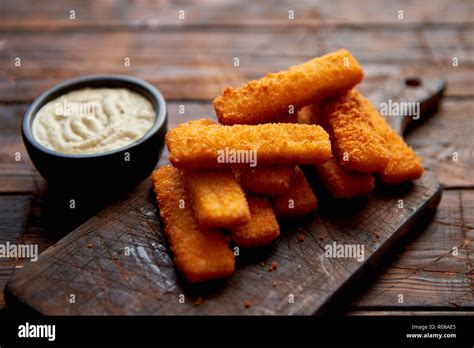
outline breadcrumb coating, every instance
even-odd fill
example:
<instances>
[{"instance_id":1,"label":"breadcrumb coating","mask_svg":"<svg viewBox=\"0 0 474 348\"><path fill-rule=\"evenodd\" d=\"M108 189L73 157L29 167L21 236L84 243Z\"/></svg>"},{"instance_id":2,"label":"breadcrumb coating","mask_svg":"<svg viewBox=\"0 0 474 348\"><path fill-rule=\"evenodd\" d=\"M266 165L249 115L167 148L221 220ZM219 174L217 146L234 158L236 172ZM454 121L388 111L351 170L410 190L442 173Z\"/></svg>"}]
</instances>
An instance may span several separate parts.
<instances>
[{"instance_id":1,"label":"breadcrumb coating","mask_svg":"<svg viewBox=\"0 0 474 348\"><path fill-rule=\"evenodd\" d=\"M387 148L385 139L380 135L374 127L372 112L379 113L375 110L369 110L365 107L368 102L357 90L352 90L348 92L332 98L327 99L320 104L316 112L320 113L321 123L326 130L330 135L334 153L343 168L352 171L367 173L380 172L388 165L390 154Z\"/></svg>"},{"instance_id":2,"label":"breadcrumb coating","mask_svg":"<svg viewBox=\"0 0 474 348\"><path fill-rule=\"evenodd\" d=\"M251 248L266 245L276 239L279 235L279 226L272 208L271 206L265 197L247 194L247 199L250 209L251 218L247 224L231 229L232 238L237 246L247 248Z\"/></svg>"},{"instance_id":3,"label":"breadcrumb coating","mask_svg":"<svg viewBox=\"0 0 474 348\"><path fill-rule=\"evenodd\" d=\"M324 162L331 157L331 145L328 134L320 126L284 123L255 125L243 125L227 126L215 124L203 125L204 120L197 124L189 122L179 126L169 131L165 137L169 152L169 159L174 166L181 168L211 168L224 167L232 165L252 166L251 159L255 161L254 165L277 164L281 165L312 164L316 165Z\"/></svg>"},{"instance_id":4,"label":"breadcrumb coating","mask_svg":"<svg viewBox=\"0 0 474 348\"><path fill-rule=\"evenodd\" d=\"M251 81L236 89L228 86L224 89L221 95L214 99L214 108L220 123L229 125L234 124L256 124L276 122L283 115L287 115L291 107L297 110L306 105L352 88L363 79L363 71L356 59L346 49L342 49L310 60L302 64L290 67L285 71L270 73L259 80Z\"/></svg>"},{"instance_id":5,"label":"breadcrumb coating","mask_svg":"<svg viewBox=\"0 0 474 348\"><path fill-rule=\"evenodd\" d=\"M371 193L374 188L374 175L347 171L342 167L335 158L331 158L330 160L316 167L315 168L321 180L330 193L335 197L347 199L359 196L365 196Z\"/></svg>"},{"instance_id":6,"label":"breadcrumb coating","mask_svg":"<svg viewBox=\"0 0 474 348\"><path fill-rule=\"evenodd\" d=\"M296 166L293 176L292 182L288 191L280 195L273 197L273 205L276 216L280 218L295 217L307 214L317 208L317 199L306 179L302 171Z\"/></svg>"},{"instance_id":7,"label":"breadcrumb coating","mask_svg":"<svg viewBox=\"0 0 474 348\"><path fill-rule=\"evenodd\" d=\"M237 181L231 169L194 170L184 171L184 175L188 194L191 200L195 217L200 227L205 228L228 228L246 224L250 219L250 211L243 191L240 185Z\"/></svg>"},{"instance_id":8,"label":"breadcrumb coating","mask_svg":"<svg viewBox=\"0 0 474 348\"><path fill-rule=\"evenodd\" d=\"M176 266L184 275L190 283L200 282L212 279L229 277L234 270L234 253L229 249L228 244L222 232L215 230L200 229L195 220L185 188L184 180L182 171L171 166L164 166L153 172L151 178L165 232L170 244Z\"/></svg>"},{"instance_id":9,"label":"breadcrumb coating","mask_svg":"<svg viewBox=\"0 0 474 348\"><path fill-rule=\"evenodd\" d=\"M273 165L271 166L258 166L254 168L248 168L242 169L241 174L242 186L246 191L269 195L271 196L283 193L289 189L294 170L294 166L283 166Z\"/></svg>"}]
</instances>

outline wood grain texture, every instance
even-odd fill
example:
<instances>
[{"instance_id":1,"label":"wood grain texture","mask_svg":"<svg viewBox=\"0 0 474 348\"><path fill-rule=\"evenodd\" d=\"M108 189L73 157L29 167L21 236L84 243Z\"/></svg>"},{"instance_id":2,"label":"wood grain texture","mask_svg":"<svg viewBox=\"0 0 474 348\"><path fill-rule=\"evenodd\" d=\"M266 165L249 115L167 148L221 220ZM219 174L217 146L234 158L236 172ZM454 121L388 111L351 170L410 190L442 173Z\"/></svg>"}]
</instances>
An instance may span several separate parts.
<instances>
[{"instance_id":1,"label":"wood grain texture","mask_svg":"<svg viewBox=\"0 0 474 348\"><path fill-rule=\"evenodd\" d=\"M349 44L363 59L362 63L368 76L361 89L364 94L371 93L395 76L418 74L446 75L448 80L448 98L434 117L407 135L408 140L436 172L443 186L459 193L461 200L450 199L450 204L441 204L438 213L446 224L459 224L459 211L463 211L464 225L472 227L473 211L467 205L470 190L459 191L455 188L472 188L472 139L470 135L474 90L472 1L419 0L400 3L389 1L317 1L239 2L240 6L230 1L201 1L197 2L143 1L132 6L124 1L115 6L110 1L62 1L46 2L14 0L0 2L0 188L1 224L12 227L1 230L0 241L15 238L39 244L42 251L75 227L65 221L55 223L62 233L47 233L55 218L44 218L53 212L44 182L30 165L19 135L17 124L26 104L16 105L15 101L29 102L43 91L68 77L98 72L114 72L130 74L149 80L177 102L168 104L174 125L187 118L199 118L212 112L209 102L226 83L237 85L249 78L256 78L270 70L278 70L334 48ZM410 303L435 311L442 297L435 295L439 289L438 272L425 272L422 278L412 277L410 281L415 288L418 283L430 296L426 297L423 291L411 291ZM434 250L446 250L449 239L430 236L435 222L431 222L421 235L425 244L410 243L400 254L401 259L430 248ZM4 284L14 270L7 260L1 260L0 283ZM393 292L377 292L379 305L393 303ZM406 306L397 312L374 308L374 313L418 313ZM465 300L469 298L469 288L457 286L457 297ZM455 164L448 157L457 148L465 159ZM242 57L243 64L238 71L230 66L235 55ZM286 18L289 6L295 10L295 20L289 25ZM22 56L22 69L13 69L13 57ZM122 65L125 55L132 56L132 66L126 70ZM186 22L176 20L178 9L186 9ZM22 152L22 162L12 162L12 152ZM430 269L444 271L442 262L431 264ZM181 104L186 105L186 115L179 115L176 108ZM68 20L69 9L76 9L76 20ZM465 228L467 240L474 240L472 229ZM458 67L452 67L451 60L454 55L460 58ZM396 18L399 9L404 9L405 19L401 21ZM362 304L366 310L360 311L366 315L371 312L369 305ZM167 44L157 46L154 35ZM48 38L59 40L60 44L48 43ZM465 274L472 274L472 268L466 265ZM473 243L468 243L465 250L472 251ZM413 262L411 266L421 269L423 265ZM381 278L392 269L388 265ZM462 308L467 309L467 301L461 302ZM21 266L21 259L14 263Z\"/></svg>"},{"instance_id":2,"label":"wood grain texture","mask_svg":"<svg viewBox=\"0 0 474 348\"><path fill-rule=\"evenodd\" d=\"M422 234L407 247L384 270L370 289L354 302L353 307L359 310L379 308L390 308L394 310L401 310L412 307L433 306L455 309L474 309L474 304L472 258L472 248L474 227L471 222L464 220L464 215L469 216L474 208L474 193L470 190L461 190L457 191L444 191L440 206L432 222ZM404 295L402 304L397 301L400 294ZM440 244L434 244L431 240L438 240ZM455 251L457 247L457 256Z\"/></svg>"},{"instance_id":3,"label":"wood grain texture","mask_svg":"<svg viewBox=\"0 0 474 348\"><path fill-rule=\"evenodd\" d=\"M422 0L417 0L401 3L389 1L365 0L362 6L360 2L343 0L317 1L306 0L297 2L288 0L281 1L273 0L267 1L197 0L182 2L161 0L157 1L140 1L140 6L131 5L125 0L115 2L105 1L65 1L55 0L48 3L39 3L33 0L3 1L0 28L31 30L54 30L94 28L101 29L113 27L135 27L149 29L164 27L209 26L253 26L284 25L288 23L288 10L296 12L294 21L300 25L361 25L366 26L375 25L434 24L462 24L470 20L472 15L472 3L468 0L456 1L456 6L449 0L431 0L429 6ZM75 20L69 20L69 12L73 8L77 14ZM179 10L185 10L185 20L178 20ZM403 10L405 14L403 22L398 17L398 10Z\"/></svg>"},{"instance_id":4,"label":"wood grain texture","mask_svg":"<svg viewBox=\"0 0 474 348\"><path fill-rule=\"evenodd\" d=\"M422 29L414 35L412 31L388 28L381 28L377 30L323 29L316 31L296 28L290 27L269 31L244 28L238 31L224 31L194 30L190 32L135 32L125 31L111 32L35 33L7 32L0 51L0 64L4 67L1 71L0 90L0 101L15 101L29 102L47 89L66 79L82 75L102 73L114 73L127 74L143 78L157 86L167 99L181 100L188 99L211 100L227 85L238 86L248 80L260 78L268 72L275 72L342 47L349 49L361 63L367 75L361 87L363 93L370 93L391 78L417 73L426 77L439 75L441 70L448 78L448 96L474 96L474 90L470 78L474 71L474 50L472 40L467 39L473 32L468 28L452 30ZM452 56L459 58L459 66L452 67ZM21 67L16 67L13 60L17 57L21 58ZM233 67L234 57L239 57L240 67ZM130 58L130 66L124 66L125 57Z\"/></svg>"}]
</instances>

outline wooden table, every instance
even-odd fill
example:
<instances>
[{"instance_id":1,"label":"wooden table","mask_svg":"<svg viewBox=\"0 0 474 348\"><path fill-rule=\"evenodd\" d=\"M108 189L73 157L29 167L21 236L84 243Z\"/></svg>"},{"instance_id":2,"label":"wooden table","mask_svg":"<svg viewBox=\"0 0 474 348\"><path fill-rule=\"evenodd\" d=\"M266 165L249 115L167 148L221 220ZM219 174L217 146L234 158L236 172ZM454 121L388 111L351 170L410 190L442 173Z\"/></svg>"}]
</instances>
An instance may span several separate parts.
<instances>
[{"instance_id":1,"label":"wooden table","mask_svg":"<svg viewBox=\"0 0 474 348\"><path fill-rule=\"evenodd\" d=\"M57 225L52 208L47 203L47 186L30 162L20 136L20 118L32 100L48 88L65 79L86 74L105 73L129 74L148 80L163 92L168 102L171 127L181 122L180 106L184 104L186 115L207 116L213 113L211 101L227 83L233 86L342 47L349 49L360 61L367 75L359 90L368 95L391 79L416 74L424 77L443 76L448 80L448 90L439 111L407 136L408 141L436 172L444 188L443 198L436 214L415 229L406 245L402 246L375 277L371 285L361 287L359 296L348 308L348 315L413 314L472 314L474 309L473 259L474 251L474 163L473 159L474 61L474 6L471 0L460 1L444 0L395 2L391 1L301 1L198 1L194 2L146 1L131 3L124 1L1 1L0 10L0 242L37 243L41 252L88 217ZM13 272L22 265L21 260L1 259L0 264L0 286L1 290ZM234 58L239 58L239 67L234 66ZM0 293L0 308L5 305ZM459 161L452 161L455 151Z\"/></svg>"}]
</instances>

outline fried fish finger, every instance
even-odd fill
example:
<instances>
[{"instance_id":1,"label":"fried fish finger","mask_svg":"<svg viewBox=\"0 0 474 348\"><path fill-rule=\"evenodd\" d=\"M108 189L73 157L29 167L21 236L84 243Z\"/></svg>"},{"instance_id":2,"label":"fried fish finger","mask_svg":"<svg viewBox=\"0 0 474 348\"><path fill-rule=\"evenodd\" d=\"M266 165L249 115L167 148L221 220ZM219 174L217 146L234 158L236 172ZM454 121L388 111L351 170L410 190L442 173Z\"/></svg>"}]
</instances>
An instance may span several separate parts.
<instances>
[{"instance_id":1,"label":"fried fish finger","mask_svg":"<svg viewBox=\"0 0 474 348\"><path fill-rule=\"evenodd\" d=\"M326 188L334 197L348 199L355 197L368 195L374 190L374 175L348 171L343 168L335 157L333 157L325 163L314 167ZM311 104L306 106L298 111L298 123L313 124L319 122L317 108L316 104Z\"/></svg>"},{"instance_id":2,"label":"fried fish finger","mask_svg":"<svg viewBox=\"0 0 474 348\"><path fill-rule=\"evenodd\" d=\"M242 225L247 223L250 219L250 211L243 191L240 185L236 180L232 171L229 167L228 169L206 170L192 170L184 172L187 191L192 203L195 217L200 227L207 228L216 228L214 227L228 228Z\"/></svg>"},{"instance_id":3,"label":"fried fish finger","mask_svg":"<svg viewBox=\"0 0 474 348\"><path fill-rule=\"evenodd\" d=\"M293 176L292 182L288 191L280 195L273 197L273 205L275 213L279 218L295 217L307 214L317 208L317 199L306 179L302 171L296 166Z\"/></svg>"},{"instance_id":4,"label":"fried fish finger","mask_svg":"<svg viewBox=\"0 0 474 348\"><path fill-rule=\"evenodd\" d=\"M234 270L234 253L230 250L222 232L214 230L199 229L191 209L189 199L186 193L184 180L182 171L171 166L165 166L153 172L151 178L165 231L173 253L176 266L184 275L188 281L192 283L230 276Z\"/></svg>"},{"instance_id":5,"label":"fried fish finger","mask_svg":"<svg viewBox=\"0 0 474 348\"><path fill-rule=\"evenodd\" d=\"M382 171L388 165L390 154L387 148L385 139L378 133L374 127L371 115L367 113L366 104L367 100L361 96L359 92L354 89L344 94L323 101L318 107L316 112L320 113L321 123L326 130L330 135L334 152L340 163L344 169L366 173L370 173Z\"/></svg>"},{"instance_id":6,"label":"fried fish finger","mask_svg":"<svg viewBox=\"0 0 474 348\"><path fill-rule=\"evenodd\" d=\"M374 188L374 175L347 171L342 167L335 158L331 158L330 160L316 167L315 168L321 180L327 189L334 197L347 199L359 196L364 196L370 194Z\"/></svg>"},{"instance_id":7,"label":"fried fish finger","mask_svg":"<svg viewBox=\"0 0 474 348\"><path fill-rule=\"evenodd\" d=\"M246 191L269 195L271 196L283 193L289 189L294 170L293 166L282 166L274 165L272 166L258 166L254 168L245 168L241 170L241 181L242 186Z\"/></svg>"},{"instance_id":8,"label":"fried fish finger","mask_svg":"<svg viewBox=\"0 0 474 348\"><path fill-rule=\"evenodd\" d=\"M250 209L251 218L247 224L231 229L231 235L236 245L246 248L251 248L266 245L276 239L279 235L279 226L272 208L265 197L248 194L247 199Z\"/></svg>"},{"instance_id":9,"label":"fried fish finger","mask_svg":"<svg viewBox=\"0 0 474 348\"><path fill-rule=\"evenodd\" d=\"M342 49L323 56L312 59L300 65L290 67L288 70L268 74L258 81L251 81L236 89L229 86L224 89L221 95L214 100L214 108L220 123L229 125L236 124L256 124L276 122L281 115L286 115L291 107L296 110L317 100L321 100L333 95L352 88L363 79L363 71L356 59L346 50Z\"/></svg>"},{"instance_id":10,"label":"fried fish finger","mask_svg":"<svg viewBox=\"0 0 474 348\"><path fill-rule=\"evenodd\" d=\"M388 164L383 170L379 171L379 176L384 183L391 184L399 184L406 181L415 180L421 177L424 171L422 164L422 160L418 157L412 148L406 144L402 137L393 129L389 125L370 102L367 99L365 106L372 118L375 128L384 139L387 147L390 153L390 159Z\"/></svg>"},{"instance_id":11,"label":"fried fish finger","mask_svg":"<svg viewBox=\"0 0 474 348\"><path fill-rule=\"evenodd\" d=\"M303 164L320 164L331 158L331 145L328 134L320 126L284 123L255 125L243 125L227 126L215 124L206 125L187 123L169 131L166 136L166 142L170 153L168 158L174 166L182 168L214 168L232 165L239 165L252 166L270 164L288 165Z\"/></svg>"}]
</instances>

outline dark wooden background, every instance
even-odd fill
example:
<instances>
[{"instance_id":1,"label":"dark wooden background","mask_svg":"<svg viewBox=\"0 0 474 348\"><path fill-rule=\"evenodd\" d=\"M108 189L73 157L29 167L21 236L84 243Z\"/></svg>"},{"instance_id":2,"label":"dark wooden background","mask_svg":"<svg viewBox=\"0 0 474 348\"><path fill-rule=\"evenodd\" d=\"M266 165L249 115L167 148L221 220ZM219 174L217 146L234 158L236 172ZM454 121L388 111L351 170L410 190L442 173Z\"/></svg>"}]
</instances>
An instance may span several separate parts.
<instances>
[{"instance_id":1,"label":"dark wooden background","mask_svg":"<svg viewBox=\"0 0 474 348\"><path fill-rule=\"evenodd\" d=\"M360 297L350 305L347 313L353 315L450 313L455 314L474 314L474 241L474 162L473 158L474 76L474 6L472 0L393 1L139 1L30 1L8 0L0 4L0 242L38 243L41 252L87 218L61 219L48 203L47 186L29 161L19 133L21 116L31 101L48 88L68 78L94 73L122 73L146 79L160 89L167 99L171 127L187 119L213 115L211 101L227 83L236 86L249 79L257 78L270 71L276 71L342 47L349 49L360 61L367 75L360 88L363 93L369 94L392 79L403 76L446 77L448 89L439 111L408 134L407 139L437 174L444 189L443 197L435 217L415 228L410 241L389 260L370 286L362 289ZM23 265L21 260L0 259L0 291L15 270ZM458 152L460 161L452 162L452 152ZM294 10L295 20L288 20L288 10ZM233 67L234 56L240 59L240 67ZM185 115L179 115L179 105L185 105ZM185 11L185 20L178 19L180 9ZM15 67L15 57L21 58L21 67ZM0 308L4 308L3 291L0 295ZM126 58L130 58L130 67L123 66ZM15 161L16 152L21 153L21 161ZM453 255L453 247L459 248L458 256ZM455 67L452 63L455 56L460 63ZM70 19L70 10L75 11L75 19ZM399 10L403 11L404 19L398 19ZM403 294L403 303L398 302L398 294Z\"/></svg>"}]
</instances>

